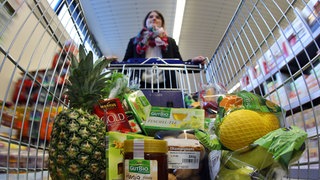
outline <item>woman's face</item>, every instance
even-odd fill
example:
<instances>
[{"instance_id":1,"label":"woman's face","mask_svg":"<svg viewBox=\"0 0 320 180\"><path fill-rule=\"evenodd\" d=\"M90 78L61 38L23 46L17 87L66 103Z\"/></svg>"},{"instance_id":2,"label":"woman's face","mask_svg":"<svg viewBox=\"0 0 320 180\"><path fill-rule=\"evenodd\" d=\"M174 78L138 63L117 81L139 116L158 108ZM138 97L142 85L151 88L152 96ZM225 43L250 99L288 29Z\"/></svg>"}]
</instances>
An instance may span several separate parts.
<instances>
[{"instance_id":1,"label":"woman's face","mask_svg":"<svg viewBox=\"0 0 320 180\"><path fill-rule=\"evenodd\" d=\"M155 27L162 27L163 22L162 21L161 17L155 12L151 12L148 17L146 21L146 25L148 28Z\"/></svg>"}]
</instances>

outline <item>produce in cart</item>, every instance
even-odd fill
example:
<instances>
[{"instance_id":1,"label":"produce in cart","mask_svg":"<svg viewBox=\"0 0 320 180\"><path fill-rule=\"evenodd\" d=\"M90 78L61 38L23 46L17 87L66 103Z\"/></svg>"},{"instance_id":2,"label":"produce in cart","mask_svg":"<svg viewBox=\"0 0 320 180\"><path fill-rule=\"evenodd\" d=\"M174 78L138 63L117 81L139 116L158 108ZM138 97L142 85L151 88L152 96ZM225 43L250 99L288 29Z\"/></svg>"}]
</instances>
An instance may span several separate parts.
<instances>
[{"instance_id":1,"label":"produce in cart","mask_svg":"<svg viewBox=\"0 0 320 180\"><path fill-rule=\"evenodd\" d=\"M216 160L211 169L216 171L211 173L215 178L220 179L230 178L230 173L241 179L248 179L252 178L259 179L271 179L277 177L277 173L281 172L280 178L286 173L291 163L298 160L305 148L305 141L308 135L304 131L294 126L290 127L284 127L281 114L282 115L283 109L272 102L252 93L245 91L241 91L236 93L223 95L219 97L218 102L219 107L217 116L215 122L215 132L216 138L212 138L212 136L201 131L196 131L196 136L206 147L212 151L209 155L209 159ZM216 159L220 159L218 164Z\"/></svg>"},{"instance_id":2,"label":"produce in cart","mask_svg":"<svg viewBox=\"0 0 320 180\"><path fill-rule=\"evenodd\" d=\"M105 146L106 148L105 137L106 131L104 122L99 119L98 116L92 114L93 106L103 97L102 90L106 85L108 78L106 77L107 73L101 73L107 66L109 62L102 58L94 62L92 51L86 54L83 46L80 46L79 51L79 63L75 56L71 56L72 63L70 69L70 75L67 84L67 92L70 108L66 109L59 113L54 122L49 149L49 172L52 179L105 179L106 167Z\"/></svg>"},{"instance_id":3,"label":"produce in cart","mask_svg":"<svg viewBox=\"0 0 320 180\"><path fill-rule=\"evenodd\" d=\"M279 106L261 97L249 92L242 91L236 94L228 94L219 98L218 102L219 106L218 115L215 122L215 130L218 137L222 145L229 149L233 151L244 148L248 146L256 140L270 132L279 128L280 128L280 117L282 110Z\"/></svg>"}]
</instances>

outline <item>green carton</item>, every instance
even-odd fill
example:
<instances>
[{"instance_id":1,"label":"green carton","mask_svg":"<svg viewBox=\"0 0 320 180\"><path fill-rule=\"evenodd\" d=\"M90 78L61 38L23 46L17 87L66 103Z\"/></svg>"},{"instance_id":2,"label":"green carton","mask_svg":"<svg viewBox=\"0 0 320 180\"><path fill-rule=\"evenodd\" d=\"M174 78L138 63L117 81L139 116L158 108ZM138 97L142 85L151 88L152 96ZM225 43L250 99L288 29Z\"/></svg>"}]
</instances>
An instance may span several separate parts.
<instances>
[{"instance_id":1,"label":"green carton","mask_svg":"<svg viewBox=\"0 0 320 180\"><path fill-rule=\"evenodd\" d=\"M144 95L142 91L138 90L125 96L127 103L133 111L144 134L151 136L153 136L157 131L168 130L194 129L200 129L204 130L204 125L205 113L203 109L176 108L160 107L155 106L151 106L147 99Z\"/></svg>"}]
</instances>

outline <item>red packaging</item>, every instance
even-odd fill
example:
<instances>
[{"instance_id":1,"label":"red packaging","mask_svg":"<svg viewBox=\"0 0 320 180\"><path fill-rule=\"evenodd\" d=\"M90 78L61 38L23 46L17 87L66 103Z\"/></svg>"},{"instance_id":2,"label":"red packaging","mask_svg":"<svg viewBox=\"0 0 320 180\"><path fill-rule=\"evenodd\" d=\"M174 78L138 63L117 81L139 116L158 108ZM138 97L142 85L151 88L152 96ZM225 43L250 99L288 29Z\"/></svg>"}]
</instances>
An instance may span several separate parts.
<instances>
[{"instance_id":1,"label":"red packaging","mask_svg":"<svg viewBox=\"0 0 320 180\"><path fill-rule=\"evenodd\" d=\"M99 105L94 108L94 113L97 115L106 123L107 127L107 131L116 131L124 133L131 132L132 132L129 122L121 103L119 99L117 98L114 98L110 99L104 99L99 101Z\"/></svg>"}]
</instances>

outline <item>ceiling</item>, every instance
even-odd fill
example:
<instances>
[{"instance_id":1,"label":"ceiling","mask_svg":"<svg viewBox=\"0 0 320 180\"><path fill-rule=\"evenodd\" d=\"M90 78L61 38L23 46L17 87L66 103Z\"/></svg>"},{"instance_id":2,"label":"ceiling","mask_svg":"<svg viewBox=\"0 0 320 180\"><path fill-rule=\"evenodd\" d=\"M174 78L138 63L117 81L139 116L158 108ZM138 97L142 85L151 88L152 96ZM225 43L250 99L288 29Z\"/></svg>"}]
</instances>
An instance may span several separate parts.
<instances>
[{"instance_id":1,"label":"ceiling","mask_svg":"<svg viewBox=\"0 0 320 180\"><path fill-rule=\"evenodd\" d=\"M157 9L164 15L165 21L165 27L169 36L173 35L173 28L176 6L176 1L172 0L89 0L80 0L89 29L97 42L104 56L117 56L120 62L125 54L126 48L130 38L135 36L141 29L145 15L151 10ZM211 58L227 28L238 6L240 0L186 0L186 3L179 42L179 48L183 59L186 60L199 55Z\"/></svg>"}]
</instances>

